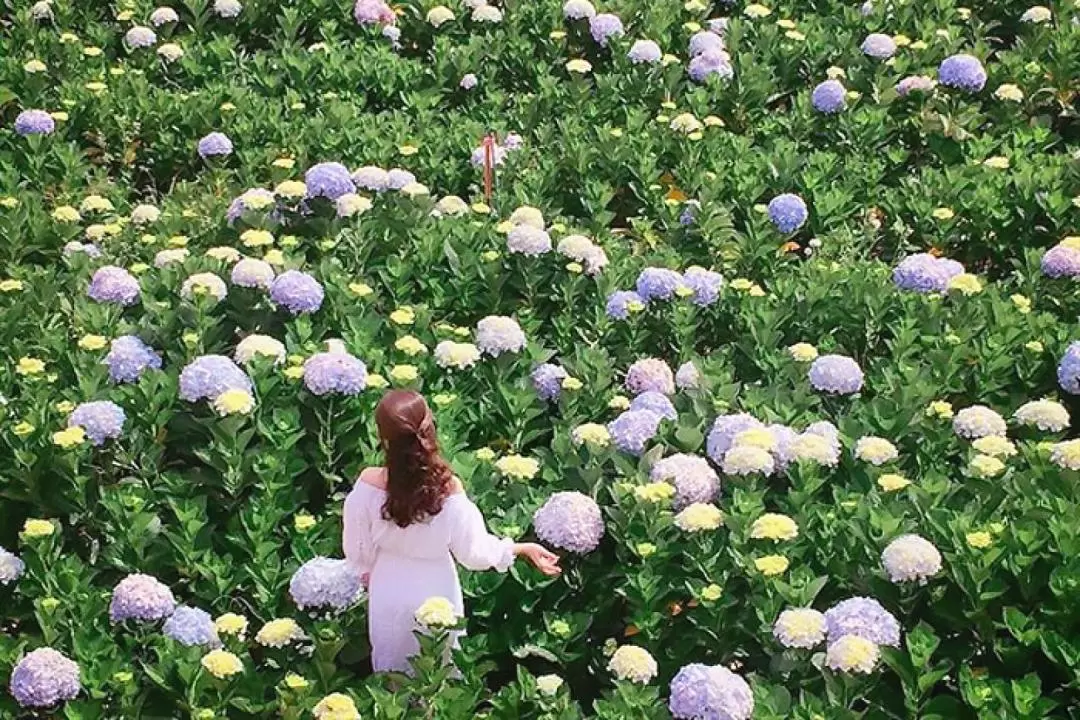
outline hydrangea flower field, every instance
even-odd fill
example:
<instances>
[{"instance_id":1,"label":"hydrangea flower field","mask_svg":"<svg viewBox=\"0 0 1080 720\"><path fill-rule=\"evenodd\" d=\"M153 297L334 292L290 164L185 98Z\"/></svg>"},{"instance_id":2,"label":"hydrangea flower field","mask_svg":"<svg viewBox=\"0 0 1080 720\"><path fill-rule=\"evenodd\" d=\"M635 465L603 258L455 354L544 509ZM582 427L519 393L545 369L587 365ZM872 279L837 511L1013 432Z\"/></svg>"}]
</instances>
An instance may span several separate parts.
<instances>
[{"instance_id":1,"label":"hydrangea flower field","mask_svg":"<svg viewBox=\"0 0 1080 720\"><path fill-rule=\"evenodd\" d=\"M1080 4L883 0L736 0L181 0L97 2L12 0L0 23L0 718L126 718L770 720L1080 718L1080 446L1070 420L1080 412ZM362 468L381 463L372 410L387 387L420 389L434 407L442 449L496 535L546 544L562 556L563 576L551 579L520 563L506 573L463 573L467 616L434 597L415 614L422 650L411 676L372 674L362 580L341 557L341 502ZM452 667L441 662L453 629L467 629Z\"/></svg>"}]
</instances>

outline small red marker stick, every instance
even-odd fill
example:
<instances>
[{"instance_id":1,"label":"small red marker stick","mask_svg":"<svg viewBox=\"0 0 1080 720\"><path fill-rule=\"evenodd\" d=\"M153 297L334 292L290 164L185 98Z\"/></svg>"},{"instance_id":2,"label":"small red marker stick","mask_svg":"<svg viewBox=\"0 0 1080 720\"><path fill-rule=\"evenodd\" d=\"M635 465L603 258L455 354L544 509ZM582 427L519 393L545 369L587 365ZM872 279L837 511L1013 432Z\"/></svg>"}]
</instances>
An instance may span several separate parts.
<instances>
[{"instance_id":1,"label":"small red marker stick","mask_svg":"<svg viewBox=\"0 0 1080 720\"><path fill-rule=\"evenodd\" d=\"M482 144L484 151L484 184L485 202L490 206L493 191L494 171L495 137L494 133L489 133L484 138Z\"/></svg>"}]
</instances>

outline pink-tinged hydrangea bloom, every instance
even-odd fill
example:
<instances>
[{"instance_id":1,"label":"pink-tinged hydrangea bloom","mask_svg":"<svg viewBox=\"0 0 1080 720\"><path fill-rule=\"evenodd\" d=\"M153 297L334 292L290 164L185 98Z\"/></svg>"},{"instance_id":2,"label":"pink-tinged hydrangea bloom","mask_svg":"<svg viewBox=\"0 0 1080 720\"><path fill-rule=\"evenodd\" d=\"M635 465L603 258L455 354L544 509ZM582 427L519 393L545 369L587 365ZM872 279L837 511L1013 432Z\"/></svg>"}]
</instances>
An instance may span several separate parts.
<instances>
[{"instance_id":1,"label":"pink-tinged hydrangea bloom","mask_svg":"<svg viewBox=\"0 0 1080 720\"><path fill-rule=\"evenodd\" d=\"M590 0L567 0L563 7L563 13L565 18L575 20L590 18L596 16L596 11Z\"/></svg>"},{"instance_id":2,"label":"pink-tinged hydrangea bloom","mask_svg":"<svg viewBox=\"0 0 1080 720\"><path fill-rule=\"evenodd\" d=\"M26 654L15 667L10 678L10 690L19 705L26 708L50 708L62 702L74 699L82 690L79 665L59 652L50 648L39 648Z\"/></svg>"},{"instance_id":3,"label":"pink-tinged hydrangea bloom","mask_svg":"<svg viewBox=\"0 0 1080 720\"><path fill-rule=\"evenodd\" d=\"M128 575L114 587L110 604L110 620L115 623L133 620L144 622L152 622L166 618L174 612L176 604L172 591L164 584L152 576L138 573Z\"/></svg>"},{"instance_id":4,"label":"pink-tinged hydrangea bloom","mask_svg":"<svg viewBox=\"0 0 1080 720\"><path fill-rule=\"evenodd\" d=\"M360 575L345 560L317 557L303 564L290 579L289 590L290 596L301 610L308 609L335 612L340 612L346 610L358 601L362 593L362 585Z\"/></svg>"},{"instance_id":5,"label":"pink-tinged hydrangea bloom","mask_svg":"<svg viewBox=\"0 0 1080 720\"><path fill-rule=\"evenodd\" d=\"M604 525L599 505L590 497L578 492L559 492L552 495L534 514L533 521L535 531L540 540L562 550L583 554L593 551L599 544L604 533Z\"/></svg>"},{"instance_id":6,"label":"pink-tinged hydrangea bloom","mask_svg":"<svg viewBox=\"0 0 1080 720\"><path fill-rule=\"evenodd\" d=\"M646 40L637 40L633 45L627 55L628 59L634 64L655 64L661 61L663 53L659 45L655 41L644 39Z\"/></svg>"},{"instance_id":7,"label":"pink-tinged hydrangea bloom","mask_svg":"<svg viewBox=\"0 0 1080 720\"><path fill-rule=\"evenodd\" d=\"M906 97L913 92L917 92L926 93L932 91L935 85L933 79L927 76L917 75L904 77L895 87L896 93L902 97Z\"/></svg>"},{"instance_id":8,"label":"pink-tinged hydrangea bloom","mask_svg":"<svg viewBox=\"0 0 1080 720\"><path fill-rule=\"evenodd\" d=\"M672 680L670 686L669 710L677 720L749 720L754 710L754 698L750 687L744 679L722 666L707 666L696 662L681 668Z\"/></svg>"},{"instance_id":9,"label":"pink-tinged hydrangea bloom","mask_svg":"<svg viewBox=\"0 0 1080 720\"><path fill-rule=\"evenodd\" d=\"M0 584L5 586L19 579L22 575L25 569L25 563L17 556L4 548L0 547Z\"/></svg>"},{"instance_id":10,"label":"pink-tinged hydrangea bloom","mask_svg":"<svg viewBox=\"0 0 1080 720\"><path fill-rule=\"evenodd\" d=\"M715 32L708 30L702 30L695 33L690 38L688 51L691 57L696 57L705 53L712 52L721 52L725 50L725 44L722 36Z\"/></svg>"},{"instance_id":11,"label":"pink-tinged hydrangea bloom","mask_svg":"<svg viewBox=\"0 0 1080 720\"><path fill-rule=\"evenodd\" d=\"M355 171L352 176L352 180L358 188L376 192L382 192L388 189L390 182L389 173L385 170L376 166L364 166Z\"/></svg>"},{"instance_id":12,"label":"pink-tinged hydrangea bloom","mask_svg":"<svg viewBox=\"0 0 1080 720\"><path fill-rule=\"evenodd\" d=\"M152 47L157 41L157 36L150 28L142 26L136 26L129 29L125 35L124 42L132 49Z\"/></svg>"},{"instance_id":13,"label":"pink-tinged hydrangea bloom","mask_svg":"<svg viewBox=\"0 0 1080 720\"><path fill-rule=\"evenodd\" d=\"M694 389L699 387L702 379L701 373L693 362L688 361L679 366L675 375L675 384L678 389L683 390Z\"/></svg>"},{"instance_id":14,"label":"pink-tinged hydrangea bloom","mask_svg":"<svg viewBox=\"0 0 1080 720\"><path fill-rule=\"evenodd\" d=\"M354 18L358 24L365 25L383 24L388 25L395 23L396 17L392 8L383 0L356 0L354 8Z\"/></svg>"},{"instance_id":15,"label":"pink-tinged hydrangea bloom","mask_svg":"<svg viewBox=\"0 0 1080 720\"><path fill-rule=\"evenodd\" d=\"M628 370L624 384L627 390L636 395L649 391L670 395L675 393L674 376L670 367L665 361L654 358L644 358L633 363Z\"/></svg>"},{"instance_id":16,"label":"pink-tinged hydrangea bloom","mask_svg":"<svg viewBox=\"0 0 1080 720\"><path fill-rule=\"evenodd\" d=\"M895 42L891 36L881 33L870 33L864 40L861 46L861 50L866 55L878 59L889 59L896 53L897 47Z\"/></svg>"},{"instance_id":17,"label":"pink-tinged hydrangea bloom","mask_svg":"<svg viewBox=\"0 0 1080 720\"><path fill-rule=\"evenodd\" d=\"M676 493L672 505L676 511L695 503L713 503L720 489L719 478L706 459L695 455L679 453L660 460L650 469L650 480L655 481L665 481L674 486Z\"/></svg>"}]
</instances>

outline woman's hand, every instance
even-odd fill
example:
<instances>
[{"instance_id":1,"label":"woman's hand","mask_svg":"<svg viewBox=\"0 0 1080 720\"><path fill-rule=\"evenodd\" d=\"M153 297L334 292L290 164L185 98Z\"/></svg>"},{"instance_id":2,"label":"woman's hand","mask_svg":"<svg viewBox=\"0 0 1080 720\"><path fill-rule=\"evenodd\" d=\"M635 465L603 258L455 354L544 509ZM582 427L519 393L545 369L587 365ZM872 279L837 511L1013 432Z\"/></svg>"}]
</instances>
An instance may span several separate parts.
<instances>
[{"instance_id":1,"label":"woman's hand","mask_svg":"<svg viewBox=\"0 0 1080 720\"><path fill-rule=\"evenodd\" d=\"M559 565L559 557L541 545L534 543L519 543L514 546L514 556L524 556L535 567L546 576L555 576L560 575L562 571Z\"/></svg>"}]
</instances>

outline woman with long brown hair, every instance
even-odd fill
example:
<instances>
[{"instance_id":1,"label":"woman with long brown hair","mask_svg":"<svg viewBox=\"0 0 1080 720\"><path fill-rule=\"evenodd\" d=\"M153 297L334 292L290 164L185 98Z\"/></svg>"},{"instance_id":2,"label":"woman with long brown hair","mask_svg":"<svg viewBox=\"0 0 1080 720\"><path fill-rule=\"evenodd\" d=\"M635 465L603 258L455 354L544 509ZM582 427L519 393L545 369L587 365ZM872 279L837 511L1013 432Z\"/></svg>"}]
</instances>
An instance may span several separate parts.
<instances>
[{"instance_id":1,"label":"woman with long brown hair","mask_svg":"<svg viewBox=\"0 0 1080 720\"><path fill-rule=\"evenodd\" d=\"M539 544L514 542L488 534L480 510L469 500L445 459L440 455L432 413L421 394L397 389L386 394L376 410L376 422L386 466L364 469L345 502L343 543L345 557L366 580L369 593L368 622L375 671L409 671L409 658L419 650L414 634L414 613L429 597L442 596L453 602L459 615L464 614L462 593L454 560L470 570L494 569L505 572L517 557L525 557L545 575L559 575L558 557Z\"/></svg>"}]
</instances>

